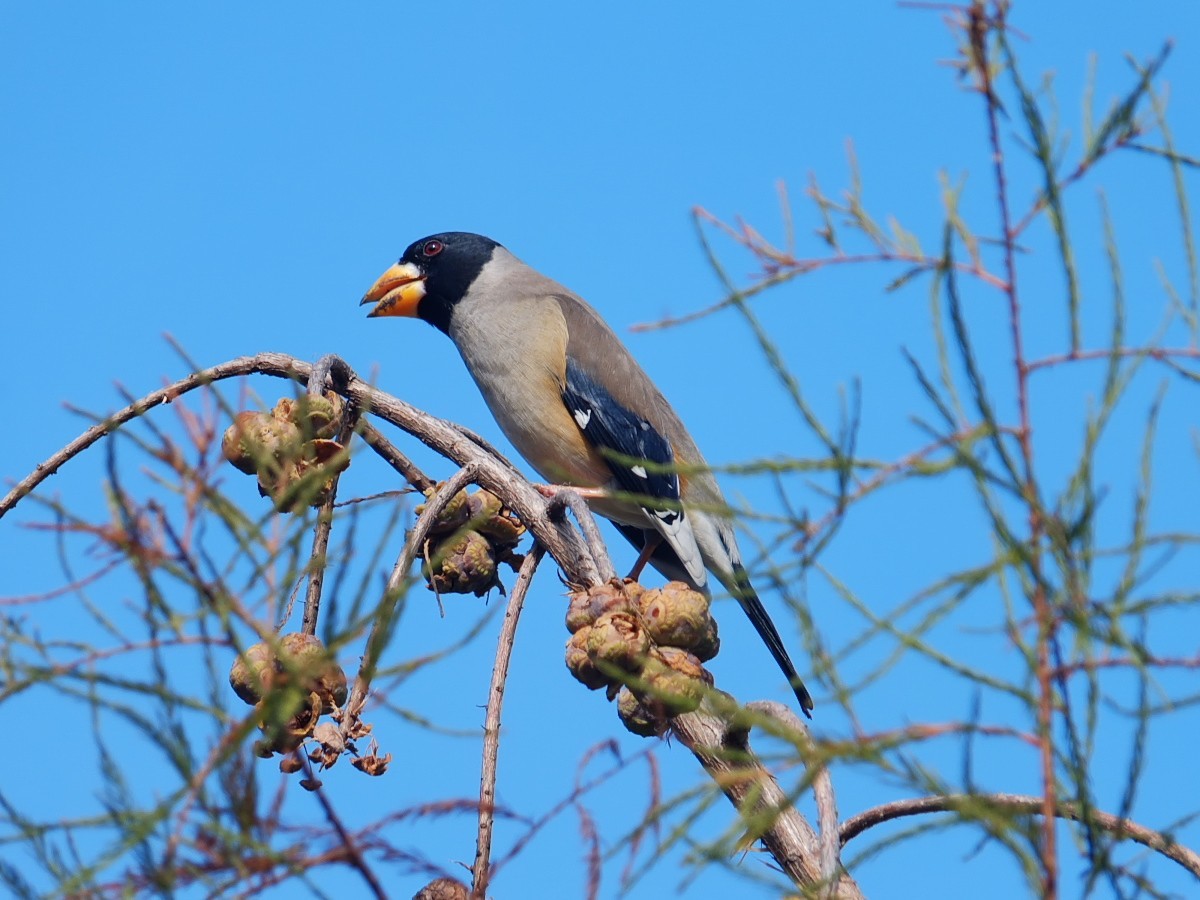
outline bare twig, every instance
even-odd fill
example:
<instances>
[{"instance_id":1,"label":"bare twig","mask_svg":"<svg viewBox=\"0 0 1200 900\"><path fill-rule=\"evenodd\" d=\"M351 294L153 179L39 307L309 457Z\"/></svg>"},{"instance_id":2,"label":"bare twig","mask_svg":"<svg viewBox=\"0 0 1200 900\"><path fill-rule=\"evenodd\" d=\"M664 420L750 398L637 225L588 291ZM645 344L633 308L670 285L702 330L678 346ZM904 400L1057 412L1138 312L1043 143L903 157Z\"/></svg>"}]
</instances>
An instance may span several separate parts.
<instances>
[{"instance_id":1,"label":"bare twig","mask_svg":"<svg viewBox=\"0 0 1200 900\"><path fill-rule=\"evenodd\" d=\"M354 738L353 730L361 715L377 661L394 620L396 605L405 592L405 581L419 550L428 535L432 525L453 497L468 484L472 484L478 468L475 464L469 463L444 482L427 500L423 511L408 534L385 587L384 594L369 633L360 666L353 689L345 706L345 713L340 728L344 738Z\"/></svg>"},{"instance_id":2,"label":"bare twig","mask_svg":"<svg viewBox=\"0 0 1200 900\"><path fill-rule=\"evenodd\" d=\"M519 569L516 581L511 591L499 637L488 697L487 709L485 718L476 855L472 872L472 896L484 900L490 876L492 834L493 836L498 756L502 706L515 635L524 601L536 569L544 554L542 546L535 542Z\"/></svg>"},{"instance_id":3,"label":"bare twig","mask_svg":"<svg viewBox=\"0 0 1200 900\"><path fill-rule=\"evenodd\" d=\"M422 493L435 485L436 481L428 476L374 426L366 421L359 424L359 434L366 443L413 487Z\"/></svg>"},{"instance_id":4,"label":"bare twig","mask_svg":"<svg viewBox=\"0 0 1200 900\"><path fill-rule=\"evenodd\" d=\"M1035 648L1037 685L1037 730L1041 748L1043 826L1040 854L1043 872L1042 895L1046 900L1057 898L1057 839L1054 821L1057 800L1053 733L1054 683L1051 673L1050 652L1057 623L1041 575L1041 548L1044 523L1040 511L1035 471L1029 393L1029 373L1025 356L1016 262L1016 232L1013 227L1005 153L1000 131L1001 104L995 92L989 41L993 30L1002 33L1006 27L1006 2L997 2L990 16L986 0L974 0L967 13L967 35L981 80L1001 235L1009 325L1019 422L1017 433L1023 464L1023 482L1021 486L1028 511L1032 601L1037 621Z\"/></svg>"},{"instance_id":5,"label":"bare twig","mask_svg":"<svg viewBox=\"0 0 1200 900\"><path fill-rule=\"evenodd\" d=\"M1033 815L1040 814L1044 808L1043 797L1000 793L995 794L931 796L897 801L872 808L848 819L840 827L840 839L843 846L872 827L902 817L939 812L968 813L986 809ZM1163 834L1129 820L1089 808L1087 818L1094 824L1112 835L1130 839L1157 852L1178 863L1194 875L1200 878L1200 855ZM1084 816L1079 805L1071 802L1061 802L1056 805L1056 817L1083 822Z\"/></svg>"},{"instance_id":6,"label":"bare twig","mask_svg":"<svg viewBox=\"0 0 1200 900\"><path fill-rule=\"evenodd\" d=\"M321 596L327 564L328 545L333 523L333 512L337 497L337 490L342 470L335 468L330 480L327 495L318 510L311 551L307 567L309 577L301 630L304 634L315 635L318 622ZM338 441L345 448L353 433L357 419L357 410L347 409L339 430ZM314 384L324 383L313 380L309 385L309 394L313 393ZM323 361L331 359L326 356ZM348 373L349 369L342 363Z\"/></svg>"},{"instance_id":7,"label":"bare twig","mask_svg":"<svg viewBox=\"0 0 1200 900\"><path fill-rule=\"evenodd\" d=\"M377 877L366 861L356 838L347 829L319 783L314 792L327 820L334 830L344 848L349 865L360 873L374 897L386 900L387 894ZM303 753L299 750L308 779L316 781L311 763Z\"/></svg>"}]
</instances>

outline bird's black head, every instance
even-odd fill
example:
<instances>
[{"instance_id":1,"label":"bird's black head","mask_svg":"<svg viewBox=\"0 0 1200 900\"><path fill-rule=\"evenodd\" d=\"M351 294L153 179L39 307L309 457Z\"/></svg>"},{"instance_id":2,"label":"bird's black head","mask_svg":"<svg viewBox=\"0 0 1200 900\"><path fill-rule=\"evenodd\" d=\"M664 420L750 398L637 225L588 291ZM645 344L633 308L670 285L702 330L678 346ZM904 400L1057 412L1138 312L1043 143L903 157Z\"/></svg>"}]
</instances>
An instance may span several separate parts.
<instances>
[{"instance_id":1,"label":"bird's black head","mask_svg":"<svg viewBox=\"0 0 1200 900\"><path fill-rule=\"evenodd\" d=\"M453 307L466 293L500 244L484 236L466 232L446 232L428 236L412 243L397 262L383 274L360 302L377 304L368 316L411 316L421 318L446 333L448 329Z\"/></svg>"}]
</instances>

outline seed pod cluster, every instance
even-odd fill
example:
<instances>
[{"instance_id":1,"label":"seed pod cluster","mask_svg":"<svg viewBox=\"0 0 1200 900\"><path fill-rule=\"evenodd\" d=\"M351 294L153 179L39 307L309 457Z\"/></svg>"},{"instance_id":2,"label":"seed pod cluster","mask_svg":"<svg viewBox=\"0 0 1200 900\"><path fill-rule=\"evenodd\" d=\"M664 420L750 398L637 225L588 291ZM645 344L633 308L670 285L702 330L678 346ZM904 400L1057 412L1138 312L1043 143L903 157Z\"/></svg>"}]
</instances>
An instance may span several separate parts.
<instances>
[{"instance_id":1,"label":"seed pod cluster","mask_svg":"<svg viewBox=\"0 0 1200 900\"><path fill-rule=\"evenodd\" d=\"M670 582L661 588L647 589L633 581L614 579L604 584L571 593L565 622L572 635L566 646L566 665L576 679L590 689L606 688L610 697L618 698L618 715L629 730L645 737L664 733L671 715L696 709L713 679L701 663L716 656L719 646L716 624L710 614L708 596L680 582Z\"/></svg>"},{"instance_id":2,"label":"seed pod cluster","mask_svg":"<svg viewBox=\"0 0 1200 900\"><path fill-rule=\"evenodd\" d=\"M342 445L334 439L342 420L344 404L339 394L328 392L323 395L307 395L297 398L281 398L270 413L255 411L240 411L222 438L222 453L236 469L258 477L260 495L270 497L280 512L290 512L301 505L320 506L329 496L334 476L350 465Z\"/></svg>"},{"instance_id":3,"label":"seed pod cluster","mask_svg":"<svg viewBox=\"0 0 1200 900\"><path fill-rule=\"evenodd\" d=\"M300 633L289 633L272 642L261 642L249 648L235 660L228 677L236 695L260 713L259 722L266 738L256 744L256 752L265 759L276 753L289 754L315 733L320 716L338 711L347 698L347 681L345 673L330 656L318 638Z\"/></svg>"},{"instance_id":4,"label":"seed pod cluster","mask_svg":"<svg viewBox=\"0 0 1200 900\"><path fill-rule=\"evenodd\" d=\"M430 528L430 538L424 550L425 563L422 569L431 589L439 594L452 593L483 595L498 584L497 565L503 561L515 567L520 564L520 557L513 552L525 531L524 526L496 495L482 489L469 493L464 489L456 494L436 517ZM441 487L439 483L425 492L430 497ZM419 516L426 508L422 505L415 510Z\"/></svg>"}]
</instances>

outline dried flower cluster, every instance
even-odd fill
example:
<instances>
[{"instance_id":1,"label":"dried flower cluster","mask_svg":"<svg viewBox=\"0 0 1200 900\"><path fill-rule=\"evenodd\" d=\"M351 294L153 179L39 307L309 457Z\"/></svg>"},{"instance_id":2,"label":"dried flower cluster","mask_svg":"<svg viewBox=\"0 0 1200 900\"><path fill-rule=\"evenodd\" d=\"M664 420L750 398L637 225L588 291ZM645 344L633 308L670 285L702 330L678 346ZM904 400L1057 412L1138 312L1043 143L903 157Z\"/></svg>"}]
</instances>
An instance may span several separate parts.
<instances>
[{"instance_id":1,"label":"dried flower cluster","mask_svg":"<svg viewBox=\"0 0 1200 900\"><path fill-rule=\"evenodd\" d=\"M260 495L270 497L280 512L290 512L302 505L319 506L328 498L334 476L349 466L349 457L341 443L331 439L338 433L345 405L338 394L329 392L325 394L280 399L271 412L247 411L240 412L223 436L222 451L226 459L241 471L258 477Z\"/></svg>"},{"instance_id":2,"label":"dried flower cluster","mask_svg":"<svg viewBox=\"0 0 1200 900\"><path fill-rule=\"evenodd\" d=\"M343 705L347 696L347 680L344 671L330 656L317 637L300 633L288 633L273 641L256 643L235 660L230 672L230 684L239 698L258 709L260 726L266 737L256 745L256 751L266 759L275 753L289 753L313 735L321 715L332 713Z\"/></svg>"},{"instance_id":3,"label":"dried flower cluster","mask_svg":"<svg viewBox=\"0 0 1200 900\"><path fill-rule=\"evenodd\" d=\"M524 525L502 503L496 495L482 489L469 493L465 489L458 492L441 511L430 527L430 538L425 547L423 573L428 580L430 589L438 593L471 593L481 597L498 584L497 565L504 561L515 568L520 565L521 557L513 552L525 531ZM429 498L440 488L439 484L425 492ZM426 508L422 505L415 510L419 516Z\"/></svg>"},{"instance_id":4,"label":"dried flower cluster","mask_svg":"<svg viewBox=\"0 0 1200 900\"><path fill-rule=\"evenodd\" d=\"M574 677L590 689L606 688L610 698L618 697L618 713L625 726L636 735L651 736L664 733L671 715L696 709L706 689L714 683L711 675L701 664L717 655L719 644L716 624L709 612L709 597L680 582L671 582L660 588L646 589L634 581L614 579L590 589L572 592L565 623L572 634L566 645L566 663Z\"/></svg>"}]
</instances>

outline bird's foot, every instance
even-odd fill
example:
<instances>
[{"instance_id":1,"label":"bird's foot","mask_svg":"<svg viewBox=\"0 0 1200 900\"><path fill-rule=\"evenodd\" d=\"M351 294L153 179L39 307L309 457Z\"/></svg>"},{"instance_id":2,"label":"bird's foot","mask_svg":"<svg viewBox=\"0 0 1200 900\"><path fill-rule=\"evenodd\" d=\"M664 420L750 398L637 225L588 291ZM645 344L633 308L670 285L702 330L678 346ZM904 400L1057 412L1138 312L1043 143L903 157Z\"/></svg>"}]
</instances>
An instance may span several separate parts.
<instances>
[{"instance_id":1,"label":"bird's foot","mask_svg":"<svg viewBox=\"0 0 1200 900\"><path fill-rule=\"evenodd\" d=\"M657 535L651 538L648 538L641 550L637 560L626 579L633 581L639 581L642 572L653 554L662 542L662 537Z\"/></svg>"}]
</instances>

